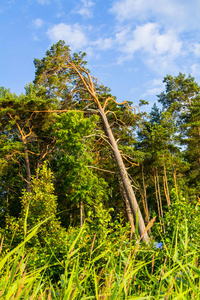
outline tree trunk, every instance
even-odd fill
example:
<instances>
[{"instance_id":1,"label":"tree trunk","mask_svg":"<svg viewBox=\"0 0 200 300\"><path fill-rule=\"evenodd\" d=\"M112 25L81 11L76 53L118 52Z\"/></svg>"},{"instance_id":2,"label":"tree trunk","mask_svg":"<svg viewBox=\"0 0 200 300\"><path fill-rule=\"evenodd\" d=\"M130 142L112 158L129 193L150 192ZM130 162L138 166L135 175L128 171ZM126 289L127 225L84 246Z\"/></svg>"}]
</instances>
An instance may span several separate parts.
<instances>
[{"instance_id":1,"label":"tree trunk","mask_svg":"<svg viewBox=\"0 0 200 300\"><path fill-rule=\"evenodd\" d=\"M129 178L126 169L116 142L109 124L105 113L103 109L100 105L98 105L98 109L103 123L105 132L108 138L113 151L113 152L119 172L128 200L134 216L135 221L137 217L138 214L138 230L140 237L143 235L142 241L143 240L147 242L149 239L147 232L144 233L145 229L145 224L139 207L136 198Z\"/></svg>"},{"instance_id":2,"label":"tree trunk","mask_svg":"<svg viewBox=\"0 0 200 300\"><path fill-rule=\"evenodd\" d=\"M80 227L82 228L84 222L83 218L84 212L83 202L81 199L80 204Z\"/></svg>"},{"instance_id":3,"label":"tree trunk","mask_svg":"<svg viewBox=\"0 0 200 300\"><path fill-rule=\"evenodd\" d=\"M30 165L28 153L27 147L25 143L24 144L24 148L25 158L25 162L26 178L26 192L31 192L31 178Z\"/></svg>"},{"instance_id":4,"label":"tree trunk","mask_svg":"<svg viewBox=\"0 0 200 300\"><path fill-rule=\"evenodd\" d=\"M178 190L176 178L176 170L173 164L173 175L174 183L176 192L177 200L178 198Z\"/></svg>"},{"instance_id":5,"label":"tree trunk","mask_svg":"<svg viewBox=\"0 0 200 300\"><path fill-rule=\"evenodd\" d=\"M156 175L154 173L154 178L155 188L156 198L158 211L159 219L161 217L160 208L158 196L157 185Z\"/></svg>"},{"instance_id":6,"label":"tree trunk","mask_svg":"<svg viewBox=\"0 0 200 300\"><path fill-rule=\"evenodd\" d=\"M145 213L146 222L148 225L149 221L149 214L148 207L147 198L146 189L144 175L144 169L143 171L144 167L142 163L142 170L143 186L144 193L145 205L144 207Z\"/></svg>"},{"instance_id":7,"label":"tree trunk","mask_svg":"<svg viewBox=\"0 0 200 300\"><path fill-rule=\"evenodd\" d=\"M158 194L159 198L160 210L161 217L164 218L162 204L162 202L160 190L159 178L157 168L156 169L156 173L157 187ZM163 223L163 230L165 234L165 227Z\"/></svg>"},{"instance_id":8,"label":"tree trunk","mask_svg":"<svg viewBox=\"0 0 200 300\"><path fill-rule=\"evenodd\" d=\"M131 228L130 241L132 240L132 236L135 231L134 219L133 216L129 202L127 197L126 192L124 188L123 184L121 180L121 178L119 178L120 191L125 204L125 207L128 219L130 223Z\"/></svg>"},{"instance_id":9,"label":"tree trunk","mask_svg":"<svg viewBox=\"0 0 200 300\"><path fill-rule=\"evenodd\" d=\"M163 179L164 183L165 195L166 195L167 205L170 206L171 202L170 203L170 198L168 184L166 170L165 164L163 165L164 171L164 181Z\"/></svg>"},{"instance_id":10,"label":"tree trunk","mask_svg":"<svg viewBox=\"0 0 200 300\"><path fill-rule=\"evenodd\" d=\"M155 178L157 178L155 174L154 175L155 188L156 198L158 211L159 221L161 226L162 226L161 219L161 212L159 202L158 196L157 183L157 179Z\"/></svg>"}]
</instances>

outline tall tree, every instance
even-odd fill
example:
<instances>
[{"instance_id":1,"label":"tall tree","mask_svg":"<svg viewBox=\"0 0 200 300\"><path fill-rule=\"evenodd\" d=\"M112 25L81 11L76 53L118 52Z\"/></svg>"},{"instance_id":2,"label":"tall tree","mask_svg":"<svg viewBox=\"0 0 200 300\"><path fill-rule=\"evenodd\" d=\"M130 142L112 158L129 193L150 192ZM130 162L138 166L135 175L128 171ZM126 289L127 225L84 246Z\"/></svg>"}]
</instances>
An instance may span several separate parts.
<instances>
[{"instance_id":1,"label":"tall tree","mask_svg":"<svg viewBox=\"0 0 200 300\"><path fill-rule=\"evenodd\" d=\"M199 170L200 164L200 108L199 104L200 96L200 87L193 77L189 75L188 77L180 72L179 75L173 77L169 75L164 78L164 82L166 85L166 91L162 93L158 96L158 100L163 106L163 110L168 113L172 115L172 117L176 122L177 130L177 134L179 137L179 141L183 148L183 151L185 155L185 159L189 162L191 167L187 173L189 189L194 194L200 195L199 183L200 181L200 174Z\"/></svg>"},{"instance_id":2,"label":"tall tree","mask_svg":"<svg viewBox=\"0 0 200 300\"><path fill-rule=\"evenodd\" d=\"M161 113L161 112L156 105L154 105L149 115L144 118L138 131L138 142L137 147L143 154L142 163L144 166L144 170L140 169L140 172L136 173L135 177L138 181L139 190L144 203L148 202L149 211L153 212L157 211L160 217L164 217L164 210L165 206L169 206L171 203L171 198L174 198L174 188L178 194L178 189L177 187L180 180L182 185L183 170L184 172L189 165L184 160L181 152L177 144L176 125L169 112ZM148 200L144 201L146 197Z\"/></svg>"},{"instance_id":3,"label":"tall tree","mask_svg":"<svg viewBox=\"0 0 200 300\"><path fill-rule=\"evenodd\" d=\"M120 152L112 131L108 122L106 108L109 101L115 102L114 98L109 97L105 99L102 105L99 98L101 95L101 90L97 88L98 84L96 79L90 75L89 71L85 67L82 58L78 55L71 56L69 47L65 46L64 42L61 41L56 44L46 53L46 57L40 60L39 59L35 60L36 72L36 76L34 82L37 86L44 85L49 93L49 97L56 95L62 98L65 91L67 90L67 99L71 98L75 104L80 102L87 101L87 105L91 105L100 116L103 124L105 133L115 158L116 163L126 194L134 216L135 220L138 218L138 230L140 235L143 240L148 241L148 235L145 231L145 224L132 187L129 177ZM126 102L128 109L131 109L127 103Z\"/></svg>"},{"instance_id":4,"label":"tall tree","mask_svg":"<svg viewBox=\"0 0 200 300\"><path fill-rule=\"evenodd\" d=\"M94 221L97 217L97 210L100 203L106 202L107 197L106 184L104 180L98 177L93 167L93 158L91 150L91 144L94 137L93 132L95 129L95 120L99 117L95 116L91 118L84 118L83 113L75 111L68 111L57 116L53 127L56 139L56 147L58 150L54 154L51 160L51 165L54 172L56 192L58 197L59 211L61 211L62 224L66 227L79 224L82 226L85 218L92 218Z\"/></svg>"},{"instance_id":5,"label":"tall tree","mask_svg":"<svg viewBox=\"0 0 200 300\"><path fill-rule=\"evenodd\" d=\"M37 174L37 169L48 153L50 153L54 147L55 141L51 133L50 126L53 122L52 116L44 112L45 110L56 108L56 102L52 99L38 97L34 85L32 83L26 87L26 94L18 96L3 88L0 89L0 128L1 132L0 143L0 158L2 162L2 178L0 191L4 200L4 204L15 213L19 212L20 206L16 207L19 202L14 199L18 199L25 185L27 193L31 191L31 174ZM41 113L37 113L38 110L43 112Z\"/></svg>"}]
</instances>

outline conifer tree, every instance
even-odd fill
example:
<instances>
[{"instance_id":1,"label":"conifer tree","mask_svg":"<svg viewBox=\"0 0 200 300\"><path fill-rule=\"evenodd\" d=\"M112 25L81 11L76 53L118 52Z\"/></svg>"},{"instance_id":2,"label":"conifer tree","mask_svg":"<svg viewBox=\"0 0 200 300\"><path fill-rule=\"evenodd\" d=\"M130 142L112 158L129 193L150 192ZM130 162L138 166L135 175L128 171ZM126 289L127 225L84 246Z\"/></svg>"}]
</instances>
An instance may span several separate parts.
<instances>
[{"instance_id":1,"label":"conifer tree","mask_svg":"<svg viewBox=\"0 0 200 300\"><path fill-rule=\"evenodd\" d=\"M55 96L59 97L63 102L63 95L66 95L66 101L73 102L71 107L77 105L75 104L87 103L87 107L90 106L90 113L94 112L94 110L100 115L106 136L113 152L118 170L130 205L135 219L138 217L138 230L140 235L143 240L148 241L148 236L145 230L145 224L139 207L126 169L120 152L112 131L108 122L106 108L109 101L115 102L115 99L108 97L105 98L102 106L100 97L101 93L101 89L97 88L98 84L96 79L90 75L89 70L86 69L85 64L80 54L71 55L69 47L65 46L64 42L61 41L51 47L50 51L47 51L46 56L40 60L39 59L35 60L36 72L36 76L34 82L36 86L40 86L44 85L47 91L49 97ZM128 108L130 108L127 102L125 102Z\"/></svg>"},{"instance_id":2,"label":"conifer tree","mask_svg":"<svg viewBox=\"0 0 200 300\"><path fill-rule=\"evenodd\" d=\"M188 187L191 193L200 196L199 187L200 175L199 171L200 163L200 118L199 107L200 91L200 87L193 77L189 75L188 77L180 72L179 75L173 77L169 75L164 78L164 82L166 85L166 91L160 94L158 97L159 102L163 105L163 110L167 113L169 113L176 122L177 131L177 135L179 138L179 142L182 146L183 152L186 160L190 165L190 169L185 174L187 178L188 183Z\"/></svg>"},{"instance_id":3,"label":"conifer tree","mask_svg":"<svg viewBox=\"0 0 200 300\"><path fill-rule=\"evenodd\" d=\"M32 83L26 86L26 93L19 96L13 94L8 90L1 88L0 93L0 104L1 108L0 113L0 128L1 132L0 145L0 158L2 162L1 169L3 178L1 185L2 200L4 203L4 213L8 210L12 211L16 216L20 210L20 205L18 199L21 194L24 187L26 187L27 192L31 192L31 175L37 174L37 170L41 163L54 148L55 140L50 129L50 126L53 122L52 116L44 112L49 109L56 108L56 102L52 99L37 96L37 92ZM39 109L40 113L37 112Z\"/></svg>"},{"instance_id":4,"label":"conifer tree","mask_svg":"<svg viewBox=\"0 0 200 300\"><path fill-rule=\"evenodd\" d=\"M138 140L137 149L144 153L141 163L144 167L140 168L140 172L136 172L135 178L137 178L138 182L139 194L141 195L145 208L145 203L146 201L151 212L157 211L158 215L163 218L165 206L169 206L171 203L171 197L175 197L173 191L175 189L178 195L178 185L182 187L183 173L188 167L188 165L184 160L181 152L178 146L176 132L176 125L169 112L162 113L155 104L149 114L142 122L138 132Z\"/></svg>"}]
</instances>

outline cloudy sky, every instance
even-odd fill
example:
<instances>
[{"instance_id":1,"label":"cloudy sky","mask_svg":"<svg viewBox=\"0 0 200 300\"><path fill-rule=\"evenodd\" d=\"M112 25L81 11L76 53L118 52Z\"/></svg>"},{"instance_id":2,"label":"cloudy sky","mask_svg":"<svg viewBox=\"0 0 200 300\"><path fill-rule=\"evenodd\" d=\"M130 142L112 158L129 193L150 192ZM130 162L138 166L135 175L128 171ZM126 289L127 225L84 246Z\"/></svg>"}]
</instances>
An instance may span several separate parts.
<instances>
[{"instance_id":1,"label":"cloudy sky","mask_svg":"<svg viewBox=\"0 0 200 300\"><path fill-rule=\"evenodd\" d=\"M0 5L0 85L9 88L18 94L23 93L25 85L33 80L35 71L33 63L34 58L42 58L51 45L62 39L74 51L86 51L88 64L92 74L96 77L106 86L110 87L113 95L117 96L118 101L129 100L137 104L141 98L147 100L152 104L156 101L156 95L165 89L162 83L163 77L167 74L176 75L180 72L193 75L198 83L200 83L200 0L62 0L1 0Z\"/></svg>"}]
</instances>

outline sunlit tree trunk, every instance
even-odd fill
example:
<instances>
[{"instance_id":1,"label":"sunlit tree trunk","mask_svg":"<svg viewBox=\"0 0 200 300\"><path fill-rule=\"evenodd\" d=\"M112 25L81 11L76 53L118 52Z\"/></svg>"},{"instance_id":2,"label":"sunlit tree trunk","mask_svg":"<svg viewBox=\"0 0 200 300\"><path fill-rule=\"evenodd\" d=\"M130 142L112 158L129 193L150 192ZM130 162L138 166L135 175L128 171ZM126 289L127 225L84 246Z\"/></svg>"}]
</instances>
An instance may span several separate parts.
<instances>
[{"instance_id":1,"label":"sunlit tree trunk","mask_svg":"<svg viewBox=\"0 0 200 300\"><path fill-rule=\"evenodd\" d=\"M176 176L176 170L173 164L173 175L174 183L176 192L177 200L178 198L178 190Z\"/></svg>"},{"instance_id":2,"label":"sunlit tree trunk","mask_svg":"<svg viewBox=\"0 0 200 300\"><path fill-rule=\"evenodd\" d=\"M171 202L170 203L170 198L168 184L167 176L166 172L166 168L165 164L163 165L164 171L164 176L163 181L164 185L164 189L167 202L167 205L170 206Z\"/></svg>"},{"instance_id":3,"label":"sunlit tree trunk","mask_svg":"<svg viewBox=\"0 0 200 300\"><path fill-rule=\"evenodd\" d=\"M80 201L80 227L82 228L84 221L84 212L83 201Z\"/></svg>"},{"instance_id":4,"label":"sunlit tree trunk","mask_svg":"<svg viewBox=\"0 0 200 300\"><path fill-rule=\"evenodd\" d=\"M103 109L100 105L98 105L98 109L103 123L105 132L109 140L115 159L124 188L131 208L134 216L135 221L138 215L138 231L140 236L144 235L142 239L147 242L149 238L147 233L144 233L145 229L145 224L139 207L136 198L127 172L123 161L115 139L109 124L105 113Z\"/></svg>"},{"instance_id":5,"label":"sunlit tree trunk","mask_svg":"<svg viewBox=\"0 0 200 300\"><path fill-rule=\"evenodd\" d=\"M154 175L155 189L156 198L157 204L158 214L160 220L161 217L160 207L158 195L157 184L157 179L156 175Z\"/></svg>"},{"instance_id":6,"label":"sunlit tree trunk","mask_svg":"<svg viewBox=\"0 0 200 300\"><path fill-rule=\"evenodd\" d=\"M127 217L129 221L131 227L130 240L131 242L133 234L135 232L135 228L133 215L131 209L126 193L122 182L120 178L119 179L120 191L125 204L126 214L127 212Z\"/></svg>"},{"instance_id":7,"label":"sunlit tree trunk","mask_svg":"<svg viewBox=\"0 0 200 300\"><path fill-rule=\"evenodd\" d=\"M29 159L28 152L26 144L24 144L25 160L26 177L26 192L31 192L31 179L30 164Z\"/></svg>"},{"instance_id":8,"label":"sunlit tree trunk","mask_svg":"<svg viewBox=\"0 0 200 300\"><path fill-rule=\"evenodd\" d=\"M158 195L160 210L160 214L163 219L164 216L163 214L162 201L160 189L159 178L157 168L156 169L156 177L157 187ZM165 228L163 223L163 230L165 233Z\"/></svg>"},{"instance_id":9,"label":"sunlit tree trunk","mask_svg":"<svg viewBox=\"0 0 200 300\"><path fill-rule=\"evenodd\" d=\"M144 197L145 203L144 207L145 213L146 222L148 225L149 221L149 215L148 206L147 199L146 188L144 174L144 167L142 163L142 173L143 183Z\"/></svg>"}]
</instances>

